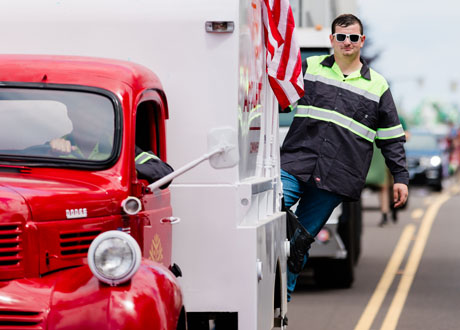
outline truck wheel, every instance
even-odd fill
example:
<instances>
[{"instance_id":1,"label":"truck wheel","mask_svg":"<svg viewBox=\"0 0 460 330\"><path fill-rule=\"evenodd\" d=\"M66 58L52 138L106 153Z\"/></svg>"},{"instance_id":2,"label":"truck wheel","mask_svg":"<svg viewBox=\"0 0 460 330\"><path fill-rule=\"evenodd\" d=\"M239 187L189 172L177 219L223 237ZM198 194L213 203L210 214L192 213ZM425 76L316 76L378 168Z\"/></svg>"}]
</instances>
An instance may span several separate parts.
<instances>
[{"instance_id":1,"label":"truck wheel","mask_svg":"<svg viewBox=\"0 0 460 330\"><path fill-rule=\"evenodd\" d=\"M317 284L324 287L331 287L350 288L354 280L354 268L359 258L361 246L362 214L361 205L360 201L356 202L344 202L342 208L342 213L339 220L338 232L344 244L347 251L347 255L345 259L327 259L319 260L314 267L314 277Z\"/></svg>"},{"instance_id":2,"label":"truck wheel","mask_svg":"<svg viewBox=\"0 0 460 330\"><path fill-rule=\"evenodd\" d=\"M441 192L443 189L442 182L439 182L435 184L432 187L433 191L437 192Z\"/></svg>"},{"instance_id":3,"label":"truck wheel","mask_svg":"<svg viewBox=\"0 0 460 330\"><path fill-rule=\"evenodd\" d=\"M314 270L314 277L315 281L320 287L329 288L350 288L354 280L354 267L352 257L347 256L347 259L326 259L319 262L315 265Z\"/></svg>"},{"instance_id":4,"label":"truck wheel","mask_svg":"<svg viewBox=\"0 0 460 330\"><path fill-rule=\"evenodd\" d=\"M354 280L354 265L355 253L354 235L355 231L353 230L351 221L347 221L341 230L339 224L339 232L347 251L347 255L345 259L331 259L333 258L324 259L317 263L314 269L314 278L317 284L322 287L333 288L350 288Z\"/></svg>"}]
</instances>

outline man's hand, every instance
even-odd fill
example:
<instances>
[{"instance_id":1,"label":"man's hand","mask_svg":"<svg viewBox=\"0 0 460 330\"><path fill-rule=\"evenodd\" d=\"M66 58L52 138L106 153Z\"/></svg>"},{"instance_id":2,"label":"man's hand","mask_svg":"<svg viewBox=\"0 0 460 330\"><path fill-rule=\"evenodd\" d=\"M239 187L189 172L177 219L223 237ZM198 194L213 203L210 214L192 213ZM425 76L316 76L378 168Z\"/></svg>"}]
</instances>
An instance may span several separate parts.
<instances>
[{"instance_id":1,"label":"man's hand","mask_svg":"<svg viewBox=\"0 0 460 330\"><path fill-rule=\"evenodd\" d=\"M50 141L50 145L53 152L63 154L70 154L73 149L74 151L75 147L72 147L70 141L67 140L62 138L58 138Z\"/></svg>"},{"instance_id":2,"label":"man's hand","mask_svg":"<svg viewBox=\"0 0 460 330\"><path fill-rule=\"evenodd\" d=\"M396 183L393 185L394 203L394 207L397 208L402 206L406 203L408 196L408 189L407 185L400 183Z\"/></svg>"}]
</instances>

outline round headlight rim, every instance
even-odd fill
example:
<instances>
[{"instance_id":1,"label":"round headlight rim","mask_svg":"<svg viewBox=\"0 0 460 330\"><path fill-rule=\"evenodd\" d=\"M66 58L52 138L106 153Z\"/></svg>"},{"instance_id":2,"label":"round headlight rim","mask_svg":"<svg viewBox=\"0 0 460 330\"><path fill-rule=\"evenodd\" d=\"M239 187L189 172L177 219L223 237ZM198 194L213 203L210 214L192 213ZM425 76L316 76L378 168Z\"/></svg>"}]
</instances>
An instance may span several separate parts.
<instances>
[{"instance_id":1,"label":"round headlight rim","mask_svg":"<svg viewBox=\"0 0 460 330\"><path fill-rule=\"evenodd\" d=\"M131 256L132 260L136 260L136 257L133 250L128 241L118 237L110 237L103 240L98 241L97 244L94 249L94 254L95 260L97 259L96 254L97 253L99 248L105 249L101 245L110 240L119 240L123 242L126 246L130 247L129 251ZM105 273L105 278L111 280L119 278L123 278L129 274L135 265L135 262L131 262L127 271L123 272L122 276L110 276L106 274ZM95 262L95 266L98 273L103 274L104 274L102 267Z\"/></svg>"},{"instance_id":2,"label":"round headlight rim","mask_svg":"<svg viewBox=\"0 0 460 330\"><path fill-rule=\"evenodd\" d=\"M121 231L116 230L112 230L103 233L96 237L91 244L88 251L88 265L93 275L101 281L112 286L116 286L125 283L131 279L139 269L142 257L140 248L138 244L134 238L128 234ZM124 240L130 248L133 256L133 262L130 268L130 272L125 272L126 275L116 278L105 277L104 274L99 271L99 267L96 265L95 258L95 252L97 248L104 241L108 239L112 239L117 238Z\"/></svg>"}]
</instances>

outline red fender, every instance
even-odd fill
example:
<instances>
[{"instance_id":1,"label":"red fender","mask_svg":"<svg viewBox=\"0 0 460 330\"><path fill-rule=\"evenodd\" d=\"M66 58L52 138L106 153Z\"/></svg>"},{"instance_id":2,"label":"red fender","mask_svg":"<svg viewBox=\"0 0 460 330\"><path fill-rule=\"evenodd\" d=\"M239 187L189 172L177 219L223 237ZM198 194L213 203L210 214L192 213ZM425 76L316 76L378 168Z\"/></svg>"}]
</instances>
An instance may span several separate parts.
<instances>
[{"instance_id":1,"label":"red fender","mask_svg":"<svg viewBox=\"0 0 460 330\"><path fill-rule=\"evenodd\" d=\"M91 272L88 266L82 266L61 271L39 278L15 280L1 283L0 293L3 298L0 301L0 309L7 312L0 316L0 322L5 318L17 318L16 322L28 321L29 316L30 322L47 329L165 329L176 329L182 306L182 298L180 288L173 274L163 266L148 259L144 259L138 271L129 282L116 287L112 287L97 280ZM17 312L28 312L23 315Z\"/></svg>"}]
</instances>

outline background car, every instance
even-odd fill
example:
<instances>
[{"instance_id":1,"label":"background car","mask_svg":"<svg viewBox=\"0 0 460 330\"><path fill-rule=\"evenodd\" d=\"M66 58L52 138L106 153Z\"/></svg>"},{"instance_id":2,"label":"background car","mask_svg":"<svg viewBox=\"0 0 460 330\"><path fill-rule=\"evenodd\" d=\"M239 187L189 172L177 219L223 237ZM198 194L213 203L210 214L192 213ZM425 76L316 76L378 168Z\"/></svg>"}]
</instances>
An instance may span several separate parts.
<instances>
[{"instance_id":1,"label":"background car","mask_svg":"<svg viewBox=\"0 0 460 330\"><path fill-rule=\"evenodd\" d=\"M441 191L442 189L444 151L440 144L439 137L435 134L429 131L419 130L410 131L409 137L405 145L410 183L416 185L423 185L431 187L436 191Z\"/></svg>"}]
</instances>

